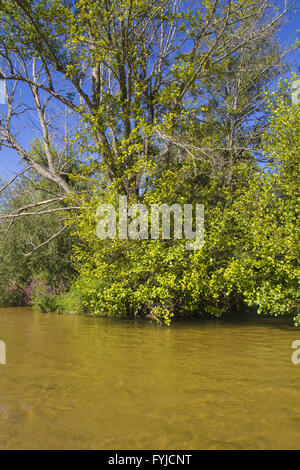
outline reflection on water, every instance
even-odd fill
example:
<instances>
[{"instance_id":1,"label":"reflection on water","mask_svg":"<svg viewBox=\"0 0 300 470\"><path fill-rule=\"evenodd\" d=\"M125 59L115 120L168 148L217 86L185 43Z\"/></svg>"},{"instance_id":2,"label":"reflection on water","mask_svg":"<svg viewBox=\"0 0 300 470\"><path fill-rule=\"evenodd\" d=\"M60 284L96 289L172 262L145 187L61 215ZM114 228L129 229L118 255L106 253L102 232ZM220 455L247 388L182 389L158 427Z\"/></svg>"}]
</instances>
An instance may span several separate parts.
<instances>
[{"instance_id":1,"label":"reflection on water","mask_svg":"<svg viewBox=\"0 0 300 470\"><path fill-rule=\"evenodd\" d=\"M299 448L300 414L300 367L291 363L292 341L300 338L300 332L287 323L267 319L236 322L213 321L200 323L179 323L168 328L160 327L144 322L111 321L87 317L37 314L26 308L0 310L0 339L5 341L7 349L7 364L0 367L0 448L71 449L255 449Z\"/></svg>"}]
</instances>

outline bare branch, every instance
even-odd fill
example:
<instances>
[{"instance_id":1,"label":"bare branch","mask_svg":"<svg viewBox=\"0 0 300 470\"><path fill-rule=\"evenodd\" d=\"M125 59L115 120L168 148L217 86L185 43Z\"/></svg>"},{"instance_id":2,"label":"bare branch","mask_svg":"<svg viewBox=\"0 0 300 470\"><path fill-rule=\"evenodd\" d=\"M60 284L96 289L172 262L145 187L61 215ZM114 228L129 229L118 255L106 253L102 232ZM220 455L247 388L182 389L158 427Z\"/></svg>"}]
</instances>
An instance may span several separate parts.
<instances>
[{"instance_id":1,"label":"bare branch","mask_svg":"<svg viewBox=\"0 0 300 470\"><path fill-rule=\"evenodd\" d=\"M27 257L31 256L32 254L44 246L48 244L52 241L58 237L65 231L69 228L68 226L64 226L60 231L56 233L46 240L40 244L34 247L31 251L27 253L23 253L24 256Z\"/></svg>"},{"instance_id":2,"label":"bare branch","mask_svg":"<svg viewBox=\"0 0 300 470\"><path fill-rule=\"evenodd\" d=\"M33 167L29 166L24 170L15 175L12 179L7 182L1 189L0 187L0 194L9 186L19 177L23 175Z\"/></svg>"}]
</instances>

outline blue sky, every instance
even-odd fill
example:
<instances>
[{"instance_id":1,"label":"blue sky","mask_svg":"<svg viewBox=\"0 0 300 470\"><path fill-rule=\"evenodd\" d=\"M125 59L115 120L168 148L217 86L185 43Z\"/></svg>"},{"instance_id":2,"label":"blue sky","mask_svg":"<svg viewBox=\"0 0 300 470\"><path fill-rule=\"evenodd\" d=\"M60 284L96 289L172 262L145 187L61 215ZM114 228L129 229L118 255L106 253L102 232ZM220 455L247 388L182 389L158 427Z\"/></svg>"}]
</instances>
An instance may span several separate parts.
<instances>
[{"instance_id":1,"label":"blue sky","mask_svg":"<svg viewBox=\"0 0 300 470\"><path fill-rule=\"evenodd\" d=\"M287 47L294 43L297 38L300 39L300 33L297 34L297 29L300 29L300 8L295 6L289 14L279 34L279 40L283 47ZM13 150L2 146L0 153L0 177L5 179L13 175L17 170L22 168L18 154ZM30 126L25 121L22 128L21 126L19 138L20 143L28 142L34 138L39 136L38 132L34 132ZM294 71L298 71L300 64L300 50L299 48L288 55L287 61L292 67ZM0 103L0 113L5 113L6 109L6 105Z\"/></svg>"}]
</instances>

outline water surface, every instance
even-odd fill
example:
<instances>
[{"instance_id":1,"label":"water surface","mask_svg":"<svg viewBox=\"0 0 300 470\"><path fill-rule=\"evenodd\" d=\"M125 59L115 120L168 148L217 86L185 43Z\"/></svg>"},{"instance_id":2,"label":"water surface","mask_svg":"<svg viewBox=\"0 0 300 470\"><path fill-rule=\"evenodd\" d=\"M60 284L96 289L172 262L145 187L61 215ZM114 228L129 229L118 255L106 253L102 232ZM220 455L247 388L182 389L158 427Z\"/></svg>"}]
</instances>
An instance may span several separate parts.
<instances>
[{"instance_id":1,"label":"water surface","mask_svg":"<svg viewBox=\"0 0 300 470\"><path fill-rule=\"evenodd\" d=\"M7 365L0 365L0 449L281 449L300 449L300 367L291 363L291 342L300 338L300 332L285 321L264 319L231 322L213 321L174 324L169 328L156 326L146 322L114 321L88 317L39 314L27 308L0 309L0 339L5 341L7 349Z\"/></svg>"}]
</instances>

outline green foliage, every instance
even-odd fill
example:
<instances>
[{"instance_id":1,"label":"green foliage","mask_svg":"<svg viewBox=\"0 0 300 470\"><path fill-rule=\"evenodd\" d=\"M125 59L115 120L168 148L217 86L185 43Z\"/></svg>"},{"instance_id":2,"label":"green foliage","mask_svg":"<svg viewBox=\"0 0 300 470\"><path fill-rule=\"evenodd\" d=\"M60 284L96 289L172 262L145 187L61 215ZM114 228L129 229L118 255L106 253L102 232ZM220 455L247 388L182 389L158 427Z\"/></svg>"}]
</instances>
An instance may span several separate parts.
<instances>
[{"instance_id":1,"label":"green foliage","mask_svg":"<svg viewBox=\"0 0 300 470\"><path fill-rule=\"evenodd\" d=\"M67 230L51 242L32 252L31 256L25 256L61 229L63 225L58 212L21 218L12 222L2 223L0 235L0 305L23 305L26 296L25 291L32 277L40 277L58 290L62 292L68 289L76 272L71 259L73 240ZM23 179L12 188L9 194L1 199L2 214L13 212L17 213L19 208L44 200L45 192L51 191L51 187L43 185L40 180L35 182L37 186L42 187L42 190L32 190L32 184L27 179Z\"/></svg>"},{"instance_id":2,"label":"green foliage","mask_svg":"<svg viewBox=\"0 0 300 470\"><path fill-rule=\"evenodd\" d=\"M43 313L53 313L57 311L57 304L56 300L57 296L57 292L55 288L53 288L46 284L43 277L37 277L32 279L29 285L26 290L26 304L32 305L34 309L39 311Z\"/></svg>"},{"instance_id":3,"label":"green foliage","mask_svg":"<svg viewBox=\"0 0 300 470\"><path fill-rule=\"evenodd\" d=\"M100 240L96 237L96 209L99 202L99 187L95 187L95 193L84 206L77 228L82 243L75 248L75 258L80 276L76 284L81 293L84 310L107 316L146 316L169 325L172 317L212 315L217 316L238 309L255 308L258 313L279 315L297 312L297 281L299 277L298 262L297 191L298 183L295 169L299 160L299 108L289 101L286 86L282 85L277 94L272 94L269 100L270 126L263 138L263 150L269 162L268 168L262 170L251 161L235 164L231 185L221 185L213 179L206 177L206 164L198 164L196 176L192 172L193 162L186 162L171 169L154 182L151 189L143 197L143 203L202 202L205 206L205 243L203 249L193 252L186 252L184 241ZM117 192L111 190L105 200L110 202L117 201Z\"/></svg>"},{"instance_id":4,"label":"green foliage","mask_svg":"<svg viewBox=\"0 0 300 470\"><path fill-rule=\"evenodd\" d=\"M263 1L202 1L198 8L190 9L186 3L158 0L65 1L57 0L0 1L0 26L3 48L21 59L21 71L33 55L39 59L45 73L36 87L72 110L77 132L71 144L73 152L63 171L54 149L48 142L49 137L43 128L44 139L52 158L45 156L39 141L33 144L34 168L68 194L63 203L81 207L79 215L71 212L66 217L72 231L61 236L28 257L22 256L64 223L54 214L21 219L13 228L7 241L4 235L0 238L3 255L0 271L0 302L19 301L20 293L32 275L38 275L46 269L49 282L61 292L72 285L70 292L56 297L40 291L33 302L42 310L71 311L123 318L141 316L169 325L173 317L219 316L232 311L249 309L265 314L279 315L297 312L297 261L299 162L299 106L291 104L289 86L283 82L276 94L268 94L268 106L265 110L265 91L282 70L281 51L275 40L276 22L268 22L276 8ZM146 204L200 203L205 205L205 245L199 251L186 251L184 240L99 240L96 235L96 210L100 203L118 204L118 195L127 195L129 205L139 202ZM11 211L40 200L40 190L30 191L23 180L21 191L9 199L5 210ZM264 156L267 166L263 168L257 164L257 155ZM73 283L74 267L71 260L71 251L78 276ZM61 93L62 82L70 92ZM72 242L70 233L75 234L76 243ZM9 58L7 70L13 66ZM44 189L56 191L52 186Z\"/></svg>"},{"instance_id":5,"label":"green foliage","mask_svg":"<svg viewBox=\"0 0 300 470\"><path fill-rule=\"evenodd\" d=\"M81 305L81 299L80 294L74 286L69 292L65 292L61 294L56 297L56 311L59 313L84 313L84 312Z\"/></svg>"}]
</instances>

